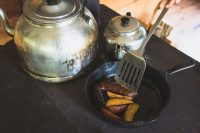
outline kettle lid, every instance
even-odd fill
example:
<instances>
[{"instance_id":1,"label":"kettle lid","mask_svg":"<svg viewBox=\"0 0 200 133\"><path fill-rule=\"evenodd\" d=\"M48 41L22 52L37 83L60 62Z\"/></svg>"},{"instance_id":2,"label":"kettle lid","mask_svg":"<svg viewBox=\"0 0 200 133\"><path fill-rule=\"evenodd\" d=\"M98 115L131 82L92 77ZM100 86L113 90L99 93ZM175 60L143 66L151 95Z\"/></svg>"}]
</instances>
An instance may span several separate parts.
<instances>
[{"instance_id":1,"label":"kettle lid","mask_svg":"<svg viewBox=\"0 0 200 133\"><path fill-rule=\"evenodd\" d=\"M130 36L136 34L141 25L139 21L135 18L130 16L117 16L113 18L112 18L109 23L109 29L116 34L122 36Z\"/></svg>"},{"instance_id":2,"label":"kettle lid","mask_svg":"<svg viewBox=\"0 0 200 133\"><path fill-rule=\"evenodd\" d=\"M44 23L50 23L61 20L70 18L74 16L79 13L82 7L81 8L81 4L79 0L26 0L23 6L23 14L28 18L34 21Z\"/></svg>"}]
</instances>

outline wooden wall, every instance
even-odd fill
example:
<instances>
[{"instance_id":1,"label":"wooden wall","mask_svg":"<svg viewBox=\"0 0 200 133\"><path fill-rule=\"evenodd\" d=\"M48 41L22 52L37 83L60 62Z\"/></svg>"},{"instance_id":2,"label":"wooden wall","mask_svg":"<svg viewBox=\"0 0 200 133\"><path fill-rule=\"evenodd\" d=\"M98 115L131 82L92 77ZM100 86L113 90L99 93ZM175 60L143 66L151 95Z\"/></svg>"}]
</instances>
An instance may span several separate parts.
<instances>
[{"instance_id":1,"label":"wooden wall","mask_svg":"<svg viewBox=\"0 0 200 133\"><path fill-rule=\"evenodd\" d=\"M0 9L1 7L4 12L5 12L9 19L9 22L12 24L10 25L15 25L16 22L21 11L20 10L20 0L0 0ZM3 30L3 28L0 22L0 45L4 44L8 41L12 39L12 37L8 36Z\"/></svg>"},{"instance_id":2,"label":"wooden wall","mask_svg":"<svg viewBox=\"0 0 200 133\"><path fill-rule=\"evenodd\" d=\"M159 7L161 0L100 0L100 3L104 4L114 10L121 14L121 15L125 15L127 11L128 12L131 12L133 16L139 19L145 26L147 28L149 27L152 21L153 20L158 8L160 8Z\"/></svg>"}]
</instances>

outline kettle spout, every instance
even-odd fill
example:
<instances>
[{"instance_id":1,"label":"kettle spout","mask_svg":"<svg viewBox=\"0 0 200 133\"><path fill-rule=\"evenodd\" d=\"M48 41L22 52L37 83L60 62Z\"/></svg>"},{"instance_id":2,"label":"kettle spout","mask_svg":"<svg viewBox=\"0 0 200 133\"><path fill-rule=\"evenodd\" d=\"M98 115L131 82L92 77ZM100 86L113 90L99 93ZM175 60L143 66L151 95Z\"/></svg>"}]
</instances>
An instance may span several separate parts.
<instances>
[{"instance_id":1,"label":"kettle spout","mask_svg":"<svg viewBox=\"0 0 200 133\"><path fill-rule=\"evenodd\" d=\"M7 34L13 37L14 35L14 31L13 27L9 24L7 16L1 8L0 9L0 19L2 23L4 30Z\"/></svg>"}]
</instances>

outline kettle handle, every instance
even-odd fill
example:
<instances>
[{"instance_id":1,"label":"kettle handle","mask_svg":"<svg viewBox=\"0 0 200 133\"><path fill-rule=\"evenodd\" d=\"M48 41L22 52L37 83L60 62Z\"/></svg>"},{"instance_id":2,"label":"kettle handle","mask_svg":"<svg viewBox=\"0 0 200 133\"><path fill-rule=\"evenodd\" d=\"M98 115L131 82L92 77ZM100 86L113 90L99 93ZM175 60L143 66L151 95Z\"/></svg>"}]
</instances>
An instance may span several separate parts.
<instances>
[{"instance_id":1,"label":"kettle handle","mask_svg":"<svg viewBox=\"0 0 200 133\"><path fill-rule=\"evenodd\" d=\"M85 7L87 3L87 0L81 0L82 2L82 12L81 10L83 18L85 19L86 23L90 23L89 22L91 18L91 17L85 14Z\"/></svg>"},{"instance_id":2,"label":"kettle handle","mask_svg":"<svg viewBox=\"0 0 200 133\"><path fill-rule=\"evenodd\" d=\"M46 0L47 4L50 5L56 5L60 3L62 1L60 0Z\"/></svg>"},{"instance_id":3,"label":"kettle handle","mask_svg":"<svg viewBox=\"0 0 200 133\"><path fill-rule=\"evenodd\" d=\"M85 7L86 3L87 5L87 0L81 0L82 2L83 7Z\"/></svg>"},{"instance_id":4,"label":"kettle handle","mask_svg":"<svg viewBox=\"0 0 200 133\"><path fill-rule=\"evenodd\" d=\"M82 5L82 13L84 13L85 6L87 5L87 0L81 0L82 2L81 1Z\"/></svg>"},{"instance_id":5,"label":"kettle handle","mask_svg":"<svg viewBox=\"0 0 200 133\"><path fill-rule=\"evenodd\" d=\"M3 28L6 33L12 37L14 36L14 29L10 24L8 20L7 16L4 11L0 8L0 24L2 21Z\"/></svg>"}]
</instances>

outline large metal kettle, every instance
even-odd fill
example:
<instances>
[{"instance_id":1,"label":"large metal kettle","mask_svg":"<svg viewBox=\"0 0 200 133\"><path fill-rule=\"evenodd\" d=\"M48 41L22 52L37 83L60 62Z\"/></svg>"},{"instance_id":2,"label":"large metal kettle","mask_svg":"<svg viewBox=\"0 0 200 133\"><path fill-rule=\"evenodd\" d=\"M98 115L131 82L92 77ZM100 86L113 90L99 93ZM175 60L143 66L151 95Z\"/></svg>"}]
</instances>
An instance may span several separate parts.
<instances>
[{"instance_id":1,"label":"large metal kettle","mask_svg":"<svg viewBox=\"0 0 200 133\"><path fill-rule=\"evenodd\" d=\"M87 8L78 0L26 0L23 6L23 12L19 18L14 29L11 27L6 16L4 12L0 8L0 18L4 27L5 32L9 35L14 37L14 39L20 59L20 63L22 67L28 74L37 79L49 82L60 82L72 79L80 74L85 71L85 69L94 59L98 51L97 42L97 38L98 34L96 21L93 16Z\"/></svg>"},{"instance_id":2,"label":"large metal kettle","mask_svg":"<svg viewBox=\"0 0 200 133\"><path fill-rule=\"evenodd\" d=\"M136 18L132 17L130 12L129 12L125 15L127 16L117 16L110 19L109 23L106 28L104 32L104 36L106 41L106 49L113 58L114 56L114 59L119 60L122 58L127 51L130 51L139 49L143 42L143 41L146 37L146 32L145 28L141 24Z\"/></svg>"}]
</instances>

